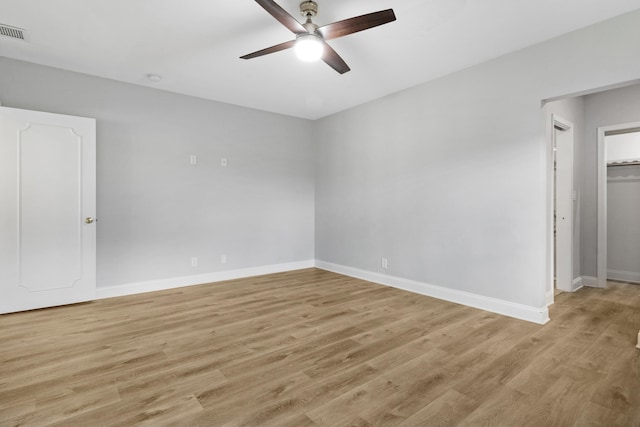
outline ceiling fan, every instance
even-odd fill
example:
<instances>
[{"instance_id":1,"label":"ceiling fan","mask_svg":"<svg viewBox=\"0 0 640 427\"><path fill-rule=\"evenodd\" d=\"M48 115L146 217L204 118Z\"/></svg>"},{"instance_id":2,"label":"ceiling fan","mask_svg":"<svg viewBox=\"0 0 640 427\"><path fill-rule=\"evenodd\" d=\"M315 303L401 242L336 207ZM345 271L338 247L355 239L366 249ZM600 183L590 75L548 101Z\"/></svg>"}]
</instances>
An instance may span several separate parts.
<instances>
[{"instance_id":1,"label":"ceiling fan","mask_svg":"<svg viewBox=\"0 0 640 427\"><path fill-rule=\"evenodd\" d=\"M263 49L240 57L244 59L250 59L295 47L297 56L303 60L310 61L321 59L339 73L343 74L351 70L346 63L326 41L337 38L388 23L396 20L393 10L389 9L371 13L336 22L323 26L319 26L312 22L312 18L316 16L318 11L318 4L313 1L301 1L300 6L301 15L307 19L303 25L272 0L254 0L277 20L296 35L296 39Z\"/></svg>"}]
</instances>

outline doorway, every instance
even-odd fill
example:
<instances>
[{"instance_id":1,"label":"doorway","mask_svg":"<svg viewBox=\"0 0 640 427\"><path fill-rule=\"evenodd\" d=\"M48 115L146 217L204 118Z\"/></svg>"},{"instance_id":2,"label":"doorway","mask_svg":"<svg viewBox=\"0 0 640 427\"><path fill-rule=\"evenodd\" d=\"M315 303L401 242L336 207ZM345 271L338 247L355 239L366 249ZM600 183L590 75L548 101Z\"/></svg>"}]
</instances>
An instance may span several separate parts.
<instances>
[{"instance_id":1,"label":"doorway","mask_svg":"<svg viewBox=\"0 0 640 427\"><path fill-rule=\"evenodd\" d=\"M608 263L609 250L608 245L609 234L608 189L609 173L614 168L624 167L628 176L617 177L613 176L613 182L617 184L630 184L635 188L640 180L640 176L636 176L640 163L640 148L634 144L621 151L610 145L627 139L640 141L640 122L627 123L602 127L598 128L598 232L597 255L597 279L598 287L605 288L608 278L630 281L640 281L640 271L634 271L640 269L627 267L610 269ZM633 245L621 252L616 247L615 251L622 254L615 259L626 258L631 251L631 259L635 259L632 252L638 250L637 245ZM634 230L624 230L633 238ZM617 235L625 235L617 230L612 230ZM616 193L616 201L620 195ZM620 261L624 264L624 259Z\"/></svg>"},{"instance_id":2,"label":"doorway","mask_svg":"<svg viewBox=\"0 0 640 427\"><path fill-rule=\"evenodd\" d=\"M554 285L553 294L557 291L568 292L573 291L573 218L574 214L573 177L573 154L574 124L554 114L552 118L553 126L552 150L553 154L553 201L552 205L553 213L553 280Z\"/></svg>"}]
</instances>

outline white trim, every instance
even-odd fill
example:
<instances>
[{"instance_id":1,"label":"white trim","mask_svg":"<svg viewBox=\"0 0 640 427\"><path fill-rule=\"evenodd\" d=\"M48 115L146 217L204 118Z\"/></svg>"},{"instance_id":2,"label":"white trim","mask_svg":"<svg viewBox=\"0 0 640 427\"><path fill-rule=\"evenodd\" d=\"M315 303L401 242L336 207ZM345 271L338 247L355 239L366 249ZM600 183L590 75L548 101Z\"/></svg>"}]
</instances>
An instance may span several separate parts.
<instances>
[{"instance_id":1,"label":"white trim","mask_svg":"<svg viewBox=\"0 0 640 427\"><path fill-rule=\"evenodd\" d=\"M574 279L572 283L572 292L574 292L580 289L584 286L583 283L583 278L580 276Z\"/></svg>"},{"instance_id":2,"label":"white trim","mask_svg":"<svg viewBox=\"0 0 640 427\"><path fill-rule=\"evenodd\" d=\"M508 301L443 287L388 275L359 269L322 261L317 259L315 264L317 268L404 290L444 300L453 302L539 324L546 324L549 320L548 307L540 308L514 303Z\"/></svg>"},{"instance_id":3,"label":"white trim","mask_svg":"<svg viewBox=\"0 0 640 427\"><path fill-rule=\"evenodd\" d=\"M589 276L581 276L583 286L600 288L599 282L597 277Z\"/></svg>"},{"instance_id":4,"label":"white trim","mask_svg":"<svg viewBox=\"0 0 640 427\"><path fill-rule=\"evenodd\" d=\"M552 301L554 297L554 280L555 276L554 265L555 250L554 249L554 234L553 230L554 224L553 212L554 200L554 170L553 166L554 158L554 130L553 115L549 114L546 118L545 128L546 140L545 160L546 170L546 204L545 208L546 230L546 279L543 291L548 306L549 294Z\"/></svg>"},{"instance_id":5,"label":"white trim","mask_svg":"<svg viewBox=\"0 0 640 427\"><path fill-rule=\"evenodd\" d=\"M605 135L606 129L601 127L597 129L598 134L597 139L597 177L598 181L597 186L597 276L597 287L606 288L607 254L607 192L606 177L607 173L606 158L606 144Z\"/></svg>"},{"instance_id":6,"label":"white trim","mask_svg":"<svg viewBox=\"0 0 640 427\"><path fill-rule=\"evenodd\" d=\"M572 170L570 188L575 192L573 177L573 162L574 136L573 131L574 127L573 123L563 118L556 114L552 113L546 117L546 187L546 241L547 252L546 257L546 282L544 285L544 298L548 305L552 304L554 298L556 278L557 272L553 270L556 263L556 244L554 230L555 180L554 171L556 126L560 129L571 132L571 145L570 143ZM571 243L569 253L565 258L572 264L569 267L571 272L573 272L574 266L574 258L573 253L575 249L574 245L573 226L575 207L575 200L572 214L570 217ZM565 291L574 291L575 289L568 282L563 284L566 289L561 289Z\"/></svg>"},{"instance_id":7,"label":"white trim","mask_svg":"<svg viewBox=\"0 0 640 427\"><path fill-rule=\"evenodd\" d=\"M609 279L630 282L640 283L640 273L636 272L623 271L619 270L613 270L609 269L607 272L607 278Z\"/></svg>"},{"instance_id":8,"label":"white trim","mask_svg":"<svg viewBox=\"0 0 640 427\"><path fill-rule=\"evenodd\" d=\"M573 176L574 172L574 124L556 114L552 114L551 119L553 127L551 134L552 149L553 153L550 165L552 182L551 213L551 233L552 245L556 250L552 259L555 263L556 288L566 292L572 292L573 288L571 283L574 269L574 229L575 201L572 196L575 192ZM553 206L558 211L558 201L570 203L571 207L567 213L566 220L558 227L559 221L555 219L556 236L553 235L554 224L553 219ZM561 167L567 172L566 177L560 181L556 175L554 180L553 171L554 159L558 162L558 155L562 152L569 162L556 163L559 171ZM569 138L568 147L563 145L561 152L558 143L558 135L556 128L560 129L563 138ZM556 191L560 187L562 191Z\"/></svg>"},{"instance_id":9,"label":"white trim","mask_svg":"<svg viewBox=\"0 0 640 427\"><path fill-rule=\"evenodd\" d=\"M314 267L314 260L307 260L298 262L268 265L235 270L222 271L204 274L163 279L132 283L112 286L101 286L97 287L97 299L109 298L170 289L201 284L217 282L262 275L296 270Z\"/></svg>"},{"instance_id":10,"label":"white trim","mask_svg":"<svg viewBox=\"0 0 640 427\"><path fill-rule=\"evenodd\" d=\"M101 299L116 297L203 284L309 268L317 268L420 294L469 306L539 324L546 324L549 320L548 309L528 306L507 301L425 283L358 269L318 260L308 260L298 262L263 266L197 275L155 280L111 286L98 286L96 298Z\"/></svg>"},{"instance_id":11,"label":"white trim","mask_svg":"<svg viewBox=\"0 0 640 427\"><path fill-rule=\"evenodd\" d=\"M606 288L607 272L607 176L606 153L606 139L605 137L608 132L632 129L640 127L640 122L625 123L601 127L598 128L598 143L597 141L598 157L597 161L598 169L598 176L597 215L597 225L598 229L597 244L597 279L598 283L597 287Z\"/></svg>"},{"instance_id":12,"label":"white trim","mask_svg":"<svg viewBox=\"0 0 640 427\"><path fill-rule=\"evenodd\" d=\"M575 292L582 288L583 288L583 278L579 276L573 279L570 292ZM550 305L554 303L555 295L555 290L553 291L547 292L547 305Z\"/></svg>"},{"instance_id":13,"label":"white trim","mask_svg":"<svg viewBox=\"0 0 640 427\"><path fill-rule=\"evenodd\" d=\"M556 293L552 290L553 291L548 291L546 294L546 300L547 306L554 304L555 294Z\"/></svg>"}]
</instances>

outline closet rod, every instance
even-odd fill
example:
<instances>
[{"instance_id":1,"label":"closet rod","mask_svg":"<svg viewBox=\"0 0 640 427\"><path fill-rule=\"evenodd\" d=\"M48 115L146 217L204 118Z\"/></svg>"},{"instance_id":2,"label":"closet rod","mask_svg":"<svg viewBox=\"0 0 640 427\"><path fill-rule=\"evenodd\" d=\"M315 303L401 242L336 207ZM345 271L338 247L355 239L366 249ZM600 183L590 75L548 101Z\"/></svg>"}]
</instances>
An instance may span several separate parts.
<instances>
[{"instance_id":1,"label":"closet rod","mask_svg":"<svg viewBox=\"0 0 640 427\"><path fill-rule=\"evenodd\" d=\"M640 161L633 161L635 162L619 163L607 164L607 167L614 167L625 166L629 166L640 165Z\"/></svg>"}]
</instances>

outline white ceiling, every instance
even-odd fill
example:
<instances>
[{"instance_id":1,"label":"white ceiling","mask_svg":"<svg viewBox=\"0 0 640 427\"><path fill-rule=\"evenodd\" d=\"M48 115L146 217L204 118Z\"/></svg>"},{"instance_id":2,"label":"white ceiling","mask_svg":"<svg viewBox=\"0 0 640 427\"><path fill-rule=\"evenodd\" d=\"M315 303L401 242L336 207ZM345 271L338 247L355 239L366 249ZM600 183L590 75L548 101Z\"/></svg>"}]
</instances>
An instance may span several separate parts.
<instances>
[{"instance_id":1,"label":"white ceiling","mask_svg":"<svg viewBox=\"0 0 640 427\"><path fill-rule=\"evenodd\" d=\"M239 56L295 38L292 34L252 0L0 0L0 23L27 29L31 38L28 43L0 36L0 55L122 81L268 111L312 119L319 118L450 73L597 22L640 8L639 0L318 0L320 12L313 21L320 25L392 7L398 21L329 42L353 70L341 76L324 63L303 63L289 50L250 60L240 60ZM279 0L279 5L299 19L299 0ZM150 73L161 75L164 79L158 83L149 82L145 76Z\"/></svg>"}]
</instances>

